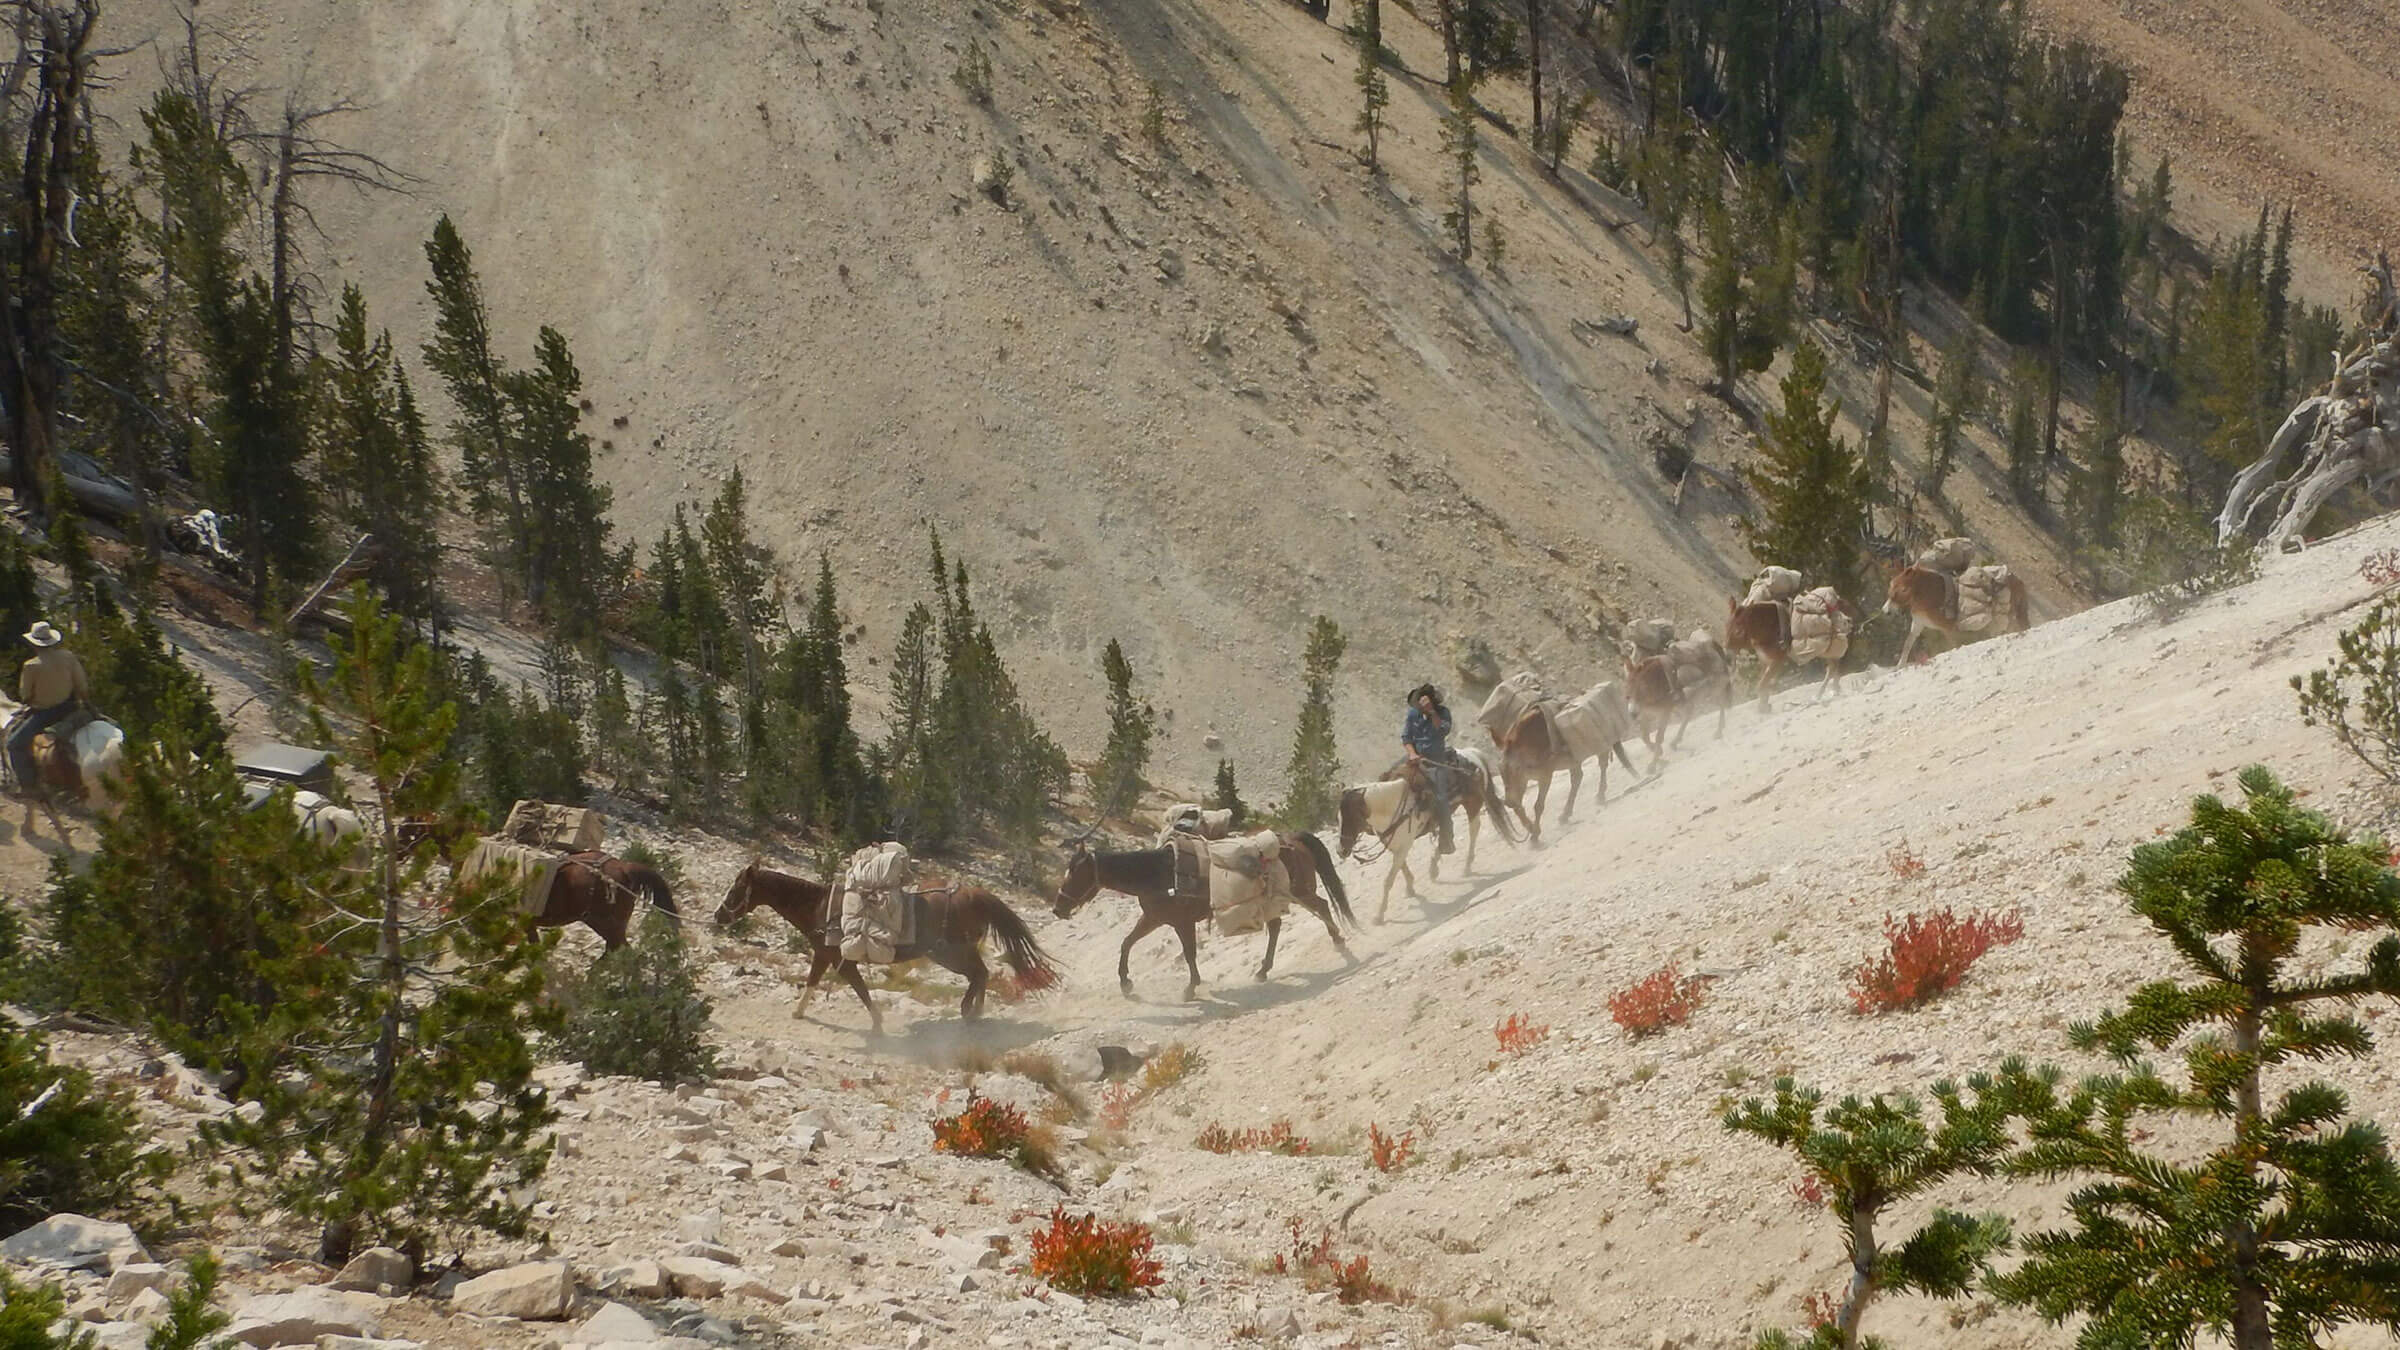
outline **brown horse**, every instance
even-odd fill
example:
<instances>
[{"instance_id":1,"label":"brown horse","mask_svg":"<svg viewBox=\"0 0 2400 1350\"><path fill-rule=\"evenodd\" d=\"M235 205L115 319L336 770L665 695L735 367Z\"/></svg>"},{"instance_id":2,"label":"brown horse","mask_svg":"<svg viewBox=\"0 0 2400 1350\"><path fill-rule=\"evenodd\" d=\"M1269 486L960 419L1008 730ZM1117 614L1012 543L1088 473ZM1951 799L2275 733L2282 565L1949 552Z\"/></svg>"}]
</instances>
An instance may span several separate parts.
<instances>
[{"instance_id":1,"label":"brown horse","mask_svg":"<svg viewBox=\"0 0 2400 1350\"><path fill-rule=\"evenodd\" d=\"M1061 974L1023 921L1001 898L981 887L966 886L926 893L924 923L934 936L895 947L889 965L927 958L969 980L960 1008L961 1017L971 1021L981 1017L990 973L980 948L987 934L999 944L1003 961L1026 988L1039 989L1058 983ZM825 942L830 886L771 870L754 858L734 879L712 922L719 927L735 922L762 904L783 917L805 937L811 948L811 968L793 1017L801 1017L827 967L835 966L869 1013L875 1034L882 1034L883 1022L854 960L842 957L839 945Z\"/></svg>"},{"instance_id":2,"label":"brown horse","mask_svg":"<svg viewBox=\"0 0 2400 1350\"><path fill-rule=\"evenodd\" d=\"M1889 582L1885 612L1906 611L1911 617L1911 629L1896 663L1905 666L1921 633L1930 628L1950 637L1955 645L1960 640L1959 581L1949 574L1913 565L1898 570ZM2022 632L2030 627L2028 592L2022 580L2012 573L2003 582L2012 632Z\"/></svg>"},{"instance_id":3,"label":"brown horse","mask_svg":"<svg viewBox=\"0 0 2400 1350\"><path fill-rule=\"evenodd\" d=\"M1724 647L1730 654L1754 650L1761 658L1762 666L1757 688L1758 700L1762 712L1771 711L1768 694L1776 677L1792 660L1791 644L1784 609L1771 602L1747 604L1738 596L1731 598ZM1848 638L1841 638L1812 659L1822 661L1827 673L1816 695L1821 699L1828 690L1838 693L1842 658L1847 654Z\"/></svg>"},{"instance_id":4,"label":"brown horse","mask_svg":"<svg viewBox=\"0 0 2400 1350\"><path fill-rule=\"evenodd\" d=\"M674 920L681 918L666 878L649 865L596 852L571 854L560 865L537 925L544 927L561 927L580 921L601 937L608 952L626 945L632 914L645 895L658 910Z\"/></svg>"},{"instance_id":5,"label":"brown horse","mask_svg":"<svg viewBox=\"0 0 2400 1350\"><path fill-rule=\"evenodd\" d=\"M1104 888L1134 897L1140 905L1140 918L1120 947L1119 980L1124 997L1134 996L1129 971L1130 951L1137 941L1160 927L1172 927L1180 939L1189 977L1184 999L1192 999L1202 980L1196 964L1196 928L1213 913L1205 885L1193 893L1176 894L1174 849L1166 847L1120 852L1094 852L1079 838L1070 849L1067 868L1054 898L1053 913L1062 919L1070 917ZM1357 925L1345 889L1322 840L1309 832L1279 834L1282 861L1297 903L1323 921L1337 950L1356 964L1345 941L1340 922ZM1268 920L1266 951L1255 977L1264 982L1272 968L1280 937L1281 918ZM1320 880L1331 902L1316 893Z\"/></svg>"},{"instance_id":6,"label":"brown horse","mask_svg":"<svg viewBox=\"0 0 2400 1350\"><path fill-rule=\"evenodd\" d=\"M1537 707L1526 710L1496 741L1500 750L1503 800L1525 826L1530 839L1539 843L1539 822L1545 810L1548 790L1556 773L1565 771L1571 782L1559 819L1562 826L1569 823L1582 778L1581 759L1564 739L1555 720L1545 708ZM1597 759L1598 775L1597 795L1602 804L1606 803L1608 759L1604 754ZM1521 799L1529 782L1536 786L1536 801L1531 815L1526 814ZM1610 747L1630 775L1636 769L1620 744Z\"/></svg>"},{"instance_id":7,"label":"brown horse","mask_svg":"<svg viewBox=\"0 0 2400 1350\"><path fill-rule=\"evenodd\" d=\"M1373 836L1390 858L1376 922L1385 922L1393 879L1406 875L1410 897L1418 895L1407 857L1416 839L1436 828L1428 806L1432 797L1413 762L1403 759L1375 783L1345 787L1339 799L1339 857L1351 858L1365 836ZM1488 814L1496 831L1509 843L1517 843L1508 825L1498 783L1501 773L1484 752L1472 747L1460 747L1456 753L1469 769L1453 782L1450 798L1454 808L1464 806L1469 832L1464 868L1470 875L1482 817ZM1438 881L1439 853L1431 861L1429 876Z\"/></svg>"}]
</instances>

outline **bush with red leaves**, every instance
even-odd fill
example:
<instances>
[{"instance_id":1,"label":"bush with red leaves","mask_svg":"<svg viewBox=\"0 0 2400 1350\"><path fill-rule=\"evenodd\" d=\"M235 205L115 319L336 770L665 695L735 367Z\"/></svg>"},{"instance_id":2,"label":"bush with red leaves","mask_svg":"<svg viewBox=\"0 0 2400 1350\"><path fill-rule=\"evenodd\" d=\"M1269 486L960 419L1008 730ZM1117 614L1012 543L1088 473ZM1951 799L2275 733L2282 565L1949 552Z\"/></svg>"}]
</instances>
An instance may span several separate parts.
<instances>
[{"instance_id":1,"label":"bush with red leaves","mask_svg":"<svg viewBox=\"0 0 2400 1350\"><path fill-rule=\"evenodd\" d=\"M1152 1257L1153 1239L1148 1227L1139 1223L1104 1223L1092 1214L1070 1215L1059 1205L1050 1212L1048 1229L1031 1234L1030 1270L1057 1288L1081 1297L1125 1295L1163 1283L1161 1264Z\"/></svg>"},{"instance_id":2,"label":"bush with red leaves","mask_svg":"<svg viewBox=\"0 0 2400 1350\"><path fill-rule=\"evenodd\" d=\"M1637 1039L1686 1022L1702 1003L1703 978L1681 976L1678 963L1672 963L1608 998L1612 1019Z\"/></svg>"},{"instance_id":3,"label":"bush with red leaves","mask_svg":"<svg viewBox=\"0 0 2400 1350\"><path fill-rule=\"evenodd\" d=\"M1211 1153L1226 1154L1237 1152L1270 1152L1291 1156L1305 1156L1312 1151L1312 1143L1307 1137L1296 1134L1289 1120L1277 1120L1264 1128L1232 1131L1213 1122L1204 1127L1195 1141L1196 1146Z\"/></svg>"},{"instance_id":4,"label":"bush with red leaves","mask_svg":"<svg viewBox=\"0 0 2400 1350\"><path fill-rule=\"evenodd\" d=\"M1382 1172L1389 1173L1398 1171L1406 1167L1413 1157L1414 1147L1413 1131L1404 1132L1396 1138L1383 1133L1377 1125L1371 1123L1368 1129L1368 1151L1370 1163Z\"/></svg>"},{"instance_id":5,"label":"bush with red leaves","mask_svg":"<svg viewBox=\"0 0 2400 1350\"><path fill-rule=\"evenodd\" d=\"M1523 1013L1512 1013L1495 1027L1495 1035L1501 1050L1512 1055L1525 1054L1545 1041L1550 1031L1548 1024L1533 1024Z\"/></svg>"},{"instance_id":6,"label":"bush with red leaves","mask_svg":"<svg viewBox=\"0 0 2400 1350\"><path fill-rule=\"evenodd\" d=\"M1860 965L1852 973L1851 991L1855 1010L1861 1014L1917 1007L1959 984L1971 966L1992 947L2012 943L2023 935L2023 921L2019 912L1971 914L1962 919L1946 908L1930 914L1910 914L1901 919L1885 916L1886 953Z\"/></svg>"}]
</instances>

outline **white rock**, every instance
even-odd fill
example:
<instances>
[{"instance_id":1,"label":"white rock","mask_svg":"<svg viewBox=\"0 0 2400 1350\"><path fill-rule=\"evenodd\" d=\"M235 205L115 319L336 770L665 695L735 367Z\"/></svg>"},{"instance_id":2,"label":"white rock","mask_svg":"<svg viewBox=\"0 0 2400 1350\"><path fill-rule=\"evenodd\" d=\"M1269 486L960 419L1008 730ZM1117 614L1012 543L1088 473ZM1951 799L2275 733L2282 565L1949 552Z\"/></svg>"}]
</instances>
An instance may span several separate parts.
<instances>
[{"instance_id":1,"label":"white rock","mask_svg":"<svg viewBox=\"0 0 2400 1350\"><path fill-rule=\"evenodd\" d=\"M528 1263L484 1275L462 1284L451 1296L455 1310L477 1316L508 1317L532 1321L556 1320L565 1316L574 1298L573 1268L564 1261Z\"/></svg>"},{"instance_id":2,"label":"white rock","mask_svg":"<svg viewBox=\"0 0 2400 1350\"><path fill-rule=\"evenodd\" d=\"M826 1132L820 1125L795 1125L784 1136L783 1143L794 1151L802 1155L811 1154L821 1146Z\"/></svg>"},{"instance_id":3,"label":"white rock","mask_svg":"<svg viewBox=\"0 0 2400 1350\"><path fill-rule=\"evenodd\" d=\"M703 1258L678 1256L663 1259L657 1264L675 1293L694 1298L711 1298L721 1296L729 1282L741 1273L735 1267Z\"/></svg>"},{"instance_id":4,"label":"white rock","mask_svg":"<svg viewBox=\"0 0 2400 1350\"><path fill-rule=\"evenodd\" d=\"M106 1322L82 1329L90 1336L97 1350L146 1350L151 1327L136 1321Z\"/></svg>"},{"instance_id":5,"label":"white rock","mask_svg":"<svg viewBox=\"0 0 2400 1350\"><path fill-rule=\"evenodd\" d=\"M110 1277L104 1287L104 1295L111 1303L129 1299L142 1291L163 1291L171 1286L172 1274L166 1266L150 1262L135 1262L120 1266Z\"/></svg>"},{"instance_id":6,"label":"white rock","mask_svg":"<svg viewBox=\"0 0 2400 1350\"><path fill-rule=\"evenodd\" d=\"M380 1339L346 1336L323 1336L316 1342L316 1350L420 1350L420 1342L401 1339Z\"/></svg>"},{"instance_id":7,"label":"white rock","mask_svg":"<svg viewBox=\"0 0 2400 1350\"><path fill-rule=\"evenodd\" d=\"M413 1284L415 1271L411 1259L399 1250L386 1247L375 1247L354 1255L330 1284L334 1289L376 1292L388 1286L404 1292Z\"/></svg>"},{"instance_id":8,"label":"white rock","mask_svg":"<svg viewBox=\"0 0 2400 1350\"><path fill-rule=\"evenodd\" d=\"M666 1297L671 1291L671 1285L657 1262L643 1260L612 1268L603 1275L599 1286L605 1292L643 1298Z\"/></svg>"},{"instance_id":9,"label":"white rock","mask_svg":"<svg viewBox=\"0 0 2400 1350\"><path fill-rule=\"evenodd\" d=\"M637 1311L621 1303L609 1302L575 1329L573 1338L586 1344L643 1342L659 1340L659 1334L656 1328Z\"/></svg>"},{"instance_id":10,"label":"white rock","mask_svg":"<svg viewBox=\"0 0 2400 1350\"><path fill-rule=\"evenodd\" d=\"M370 1296L318 1287L306 1287L285 1293L258 1296L245 1300L235 1309L235 1320L226 1334L233 1340L252 1346L314 1345L322 1336L375 1337L380 1330L377 1300Z\"/></svg>"},{"instance_id":11,"label":"white rock","mask_svg":"<svg viewBox=\"0 0 2400 1350\"><path fill-rule=\"evenodd\" d=\"M789 1258L805 1258L807 1248L798 1236L787 1236L769 1250L772 1255Z\"/></svg>"},{"instance_id":12,"label":"white rock","mask_svg":"<svg viewBox=\"0 0 2400 1350\"><path fill-rule=\"evenodd\" d=\"M57 1214L0 1241L0 1261L26 1266L46 1264L108 1272L122 1265L149 1262L150 1256L128 1225L101 1221L74 1214Z\"/></svg>"},{"instance_id":13,"label":"white rock","mask_svg":"<svg viewBox=\"0 0 2400 1350\"><path fill-rule=\"evenodd\" d=\"M127 1303L123 1311L126 1320L148 1323L164 1318L169 1309L170 1301L166 1294L157 1288L146 1288L137 1292Z\"/></svg>"}]
</instances>

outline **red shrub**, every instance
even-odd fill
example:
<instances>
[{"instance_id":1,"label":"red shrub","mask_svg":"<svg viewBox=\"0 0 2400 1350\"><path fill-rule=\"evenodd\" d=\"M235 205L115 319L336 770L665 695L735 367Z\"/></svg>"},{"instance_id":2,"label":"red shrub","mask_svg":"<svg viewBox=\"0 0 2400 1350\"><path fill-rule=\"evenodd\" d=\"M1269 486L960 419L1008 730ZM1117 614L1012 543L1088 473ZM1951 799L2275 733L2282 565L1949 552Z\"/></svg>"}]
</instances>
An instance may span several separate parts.
<instances>
[{"instance_id":1,"label":"red shrub","mask_svg":"<svg viewBox=\"0 0 2400 1350\"><path fill-rule=\"evenodd\" d=\"M2361 577L2379 589L2389 589L2400 585L2400 550L2382 549L2370 553L2360 560L2359 573Z\"/></svg>"},{"instance_id":2,"label":"red shrub","mask_svg":"<svg viewBox=\"0 0 2400 1350\"><path fill-rule=\"evenodd\" d=\"M1133 1112L1143 1099L1143 1094L1129 1084L1117 1083L1105 1088L1100 1095L1098 1111L1101 1122L1106 1128L1121 1131L1129 1127Z\"/></svg>"},{"instance_id":3,"label":"red shrub","mask_svg":"<svg viewBox=\"0 0 2400 1350\"><path fill-rule=\"evenodd\" d=\"M1547 1038L1550 1029L1547 1024L1534 1025L1521 1013L1512 1013L1494 1029L1501 1050L1513 1055L1522 1055L1539 1045Z\"/></svg>"},{"instance_id":4,"label":"red shrub","mask_svg":"<svg viewBox=\"0 0 2400 1350\"><path fill-rule=\"evenodd\" d=\"M1369 1301L1396 1303L1406 1302L1406 1297L1389 1285L1372 1279L1369 1257L1361 1254L1346 1262L1332 1262L1327 1266L1340 1303L1354 1305Z\"/></svg>"},{"instance_id":5,"label":"red shrub","mask_svg":"<svg viewBox=\"0 0 2400 1350\"><path fill-rule=\"evenodd\" d=\"M1702 1002L1702 977L1681 977L1678 963L1672 963L1609 998L1609 1007L1613 1020L1637 1038L1685 1023Z\"/></svg>"},{"instance_id":6,"label":"red shrub","mask_svg":"<svg viewBox=\"0 0 2400 1350\"><path fill-rule=\"evenodd\" d=\"M1277 1273L1319 1276L1330 1282L1340 1301L1348 1306L1370 1301L1399 1304L1407 1302L1410 1296L1372 1277L1370 1258L1362 1254L1345 1261L1337 1256L1330 1230L1320 1227L1317 1238L1306 1237L1307 1219L1295 1215L1286 1222L1289 1236L1287 1250L1274 1255L1273 1264Z\"/></svg>"},{"instance_id":7,"label":"red shrub","mask_svg":"<svg viewBox=\"0 0 2400 1350\"><path fill-rule=\"evenodd\" d=\"M1080 1296L1128 1294L1164 1282L1160 1264L1150 1255L1154 1242L1147 1227L1137 1223L1103 1223L1090 1213L1070 1217L1061 1206L1051 1210L1049 1229L1031 1234L1030 1270L1053 1286Z\"/></svg>"},{"instance_id":8,"label":"red shrub","mask_svg":"<svg viewBox=\"0 0 2400 1350\"><path fill-rule=\"evenodd\" d=\"M1884 955L1860 964L1852 974L1852 995L1856 1012L1887 1011L1917 1007L1958 984L1975 961L1992 947L2016 942L2023 934L2022 916L2018 912L1973 914L1961 919L1946 909L1927 915L1911 914L1897 921L1887 914L1884 925L1888 948Z\"/></svg>"},{"instance_id":9,"label":"red shrub","mask_svg":"<svg viewBox=\"0 0 2400 1350\"><path fill-rule=\"evenodd\" d=\"M1838 1316L1840 1308L1839 1301L1830 1293L1819 1291L1805 1296L1799 1300L1800 1309L1811 1330L1833 1324Z\"/></svg>"},{"instance_id":10,"label":"red shrub","mask_svg":"<svg viewBox=\"0 0 2400 1350\"><path fill-rule=\"evenodd\" d=\"M1826 1193L1819 1178L1812 1173L1791 1184L1790 1191L1798 1202L1804 1207L1812 1209L1822 1208L1826 1201Z\"/></svg>"},{"instance_id":11,"label":"red shrub","mask_svg":"<svg viewBox=\"0 0 2400 1350\"><path fill-rule=\"evenodd\" d=\"M935 1150L968 1157L1004 1159L1035 1173L1048 1174L1055 1170L1054 1162L1023 1114L1014 1108L971 1092L966 1105L958 1114L932 1122Z\"/></svg>"},{"instance_id":12,"label":"red shrub","mask_svg":"<svg viewBox=\"0 0 2400 1350\"><path fill-rule=\"evenodd\" d=\"M1297 1135L1288 1120L1277 1120L1264 1129L1249 1129L1238 1132L1230 1131L1213 1122L1203 1128L1195 1141L1196 1146L1213 1153L1226 1154L1237 1152L1272 1152L1289 1156L1304 1156L1312 1151L1311 1141L1304 1136Z\"/></svg>"},{"instance_id":13,"label":"red shrub","mask_svg":"<svg viewBox=\"0 0 2400 1350\"><path fill-rule=\"evenodd\" d=\"M1413 1131L1406 1132L1397 1138L1383 1134L1376 1125L1370 1124L1368 1131L1369 1160L1378 1170L1387 1173L1398 1171L1405 1167L1413 1157Z\"/></svg>"}]
</instances>

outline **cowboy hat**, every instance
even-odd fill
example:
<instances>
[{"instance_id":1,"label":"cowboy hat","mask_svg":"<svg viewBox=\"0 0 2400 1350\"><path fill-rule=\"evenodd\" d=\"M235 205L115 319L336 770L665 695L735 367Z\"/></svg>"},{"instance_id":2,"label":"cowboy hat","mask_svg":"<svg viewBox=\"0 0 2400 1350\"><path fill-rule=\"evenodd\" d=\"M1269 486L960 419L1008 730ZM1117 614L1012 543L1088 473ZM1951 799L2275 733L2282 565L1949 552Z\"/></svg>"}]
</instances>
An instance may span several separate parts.
<instances>
[{"instance_id":1,"label":"cowboy hat","mask_svg":"<svg viewBox=\"0 0 2400 1350\"><path fill-rule=\"evenodd\" d=\"M1439 692L1431 683L1426 683L1410 691L1407 701L1412 705L1421 697L1431 697L1438 705L1441 701Z\"/></svg>"},{"instance_id":2,"label":"cowboy hat","mask_svg":"<svg viewBox=\"0 0 2400 1350\"><path fill-rule=\"evenodd\" d=\"M63 641L63 635L46 621L38 621L23 636L31 645L41 648L55 647Z\"/></svg>"}]
</instances>

